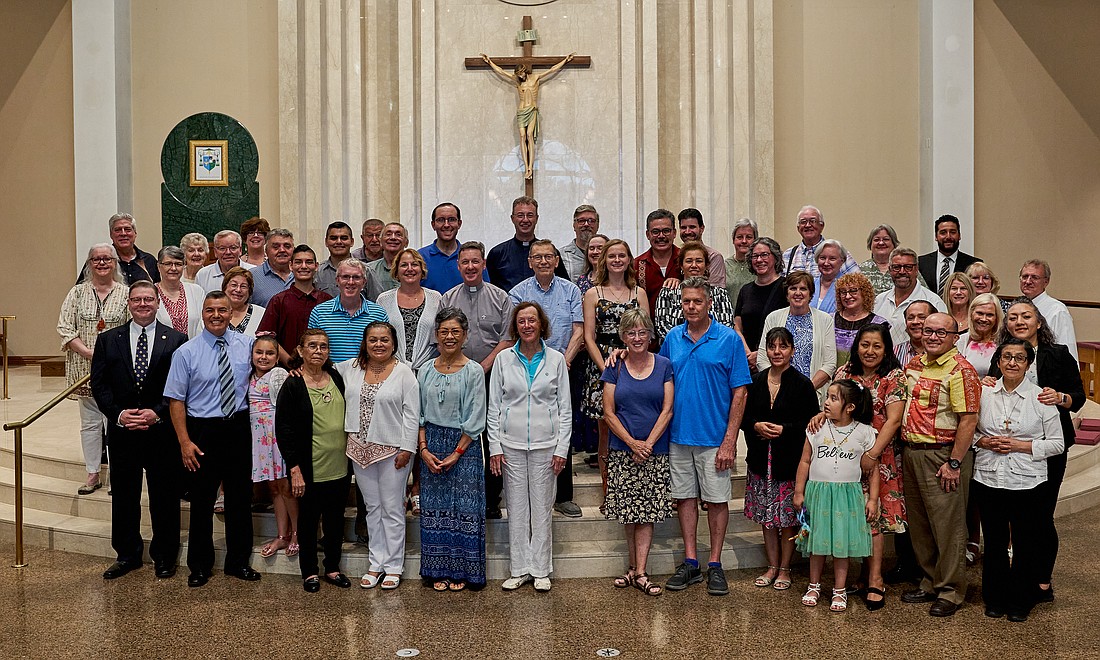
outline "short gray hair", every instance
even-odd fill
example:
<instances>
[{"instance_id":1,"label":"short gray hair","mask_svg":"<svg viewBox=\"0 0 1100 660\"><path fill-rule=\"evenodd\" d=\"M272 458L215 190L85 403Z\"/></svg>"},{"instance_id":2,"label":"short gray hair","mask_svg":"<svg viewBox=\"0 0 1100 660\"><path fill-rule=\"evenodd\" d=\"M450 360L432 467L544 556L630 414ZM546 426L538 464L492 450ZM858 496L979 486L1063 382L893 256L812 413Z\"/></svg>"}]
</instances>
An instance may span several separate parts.
<instances>
[{"instance_id":1,"label":"short gray hair","mask_svg":"<svg viewBox=\"0 0 1100 660\"><path fill-rule=\"evenodd\" d=\"M783 265L782 250L779 244L771 237L759 237L751 244L749 252L750 258L757 245L764 245L772 255L775 264L774 269L776 274L782 274L784 266Z\"/></svg>"},{"instance_id":2,"label":"short gray hair","mask_svg":"<svg viewBox=\"0 0 1100 660\"><path fill-rule=\"evenodd\" d=\"M136 232L136 222L131 214L127 213L116 213L110 217L108 223L109 227L109 231L114 229L115 225L119 222L125 220L129 221Z\"/></svg>"},{"instance_id":3,"label":"short gray hair","mask_svg":"<svg viewBox=\"0 0 1100 660\"><path fill-rule=\"evenodd\" d=\"M202 245L204 252L209 252L209 242L203 234L196 232L185 234L180 240L180 248L185 249L193 245Z\"/></svg>"},{"instance_id":4,"label":"short gray hair","mask_svg":"<svg viewBox=\"0 0 1100 660\"><path fill-rule=\"evenodd\" d=\"M918 256L914 250L904 247L898 247L891 251L889 257L889 261L896 257L910 257L917 261Z\"/></svg>"},{"instance_id":5,"label":"short gray hair","mask_svg":"<svg viewBox=\"0 0 1100 660\"><path fill-rule=\"evenodd\" d=\"M825 247L833 247L837 249L840 254L842 263L848 259L848 252L838 240L832 239L824 239L815 247L813 252L815 261L819 256Z\"/></svg>"},{"instance_id":6,"label":"short gray hair","mask_svg":"<svg viewBox=\"0 0 1100 660\"><path fill-rule=\"evenodd\" d=\"M275 228L268 232L265 238L265 245L271 241L274 237L280 237L289 238L293 244L294 238L293 234L289 229L283 228Z\"/></svg>"},{"instance_id":7,"label":"short gray hair","mask_svg":"<svg viewBox=\"0 0 1100 660\"><path fill-rule=\"evenodd\" d=\"M892 226L888 224L879 224L870 231L867 238L867 250L871 249L874 236L881 231L886 231L893 243L894 248L896 248L900 245L898 237L896 232Z\"/></svg>"},{"instance_id":8,"label":"short gray hair","mask_svg":"<svg viewBox=\"0 0 1100 660\"><path fill-rule=\"evenodd\" d=\"M596 217L597 224L599 221L599 214L595 207L589 204L583 204L576 208L573 214L573 219L577 219L575 218L582 213L587 212L592 212Z\"/></svg>"},{"instance_id":9,"label":"short gray hair","mask_svg":"<svg viewBox=\"0 0 1100 660\"><path fill-rule=\"evenodd\" d=\"M235 238L238 245L239 246L243 244L241 236L237 231L231 229L227 229L217 232L214 236L213 241L215 242L221 239L229 237Z\"/></svg>"},{"instance_id":10,"label":"short gray hair","mask_svg":"<svg viewBox=\"0 0 1100 660\"><path fill-rule=\"evenodd\" d=\"M464 332L469 332L469 323L468 318L464 312L460 309L455 307L442 307L436 315L435 320L435 325L436 331L444 322L453 320L458 322Z\"/></svg>"},{"instance_id":11,"label":"short gray hair","mask_svg":"<svg viewBox=\"0 0 1100 660\"><path fill-rule=\"evenodd\" d=\"M185 261L185 253L181 248L173 245L168 245L162 247L157 256L158 261L162 260L166 257L182 261Z\"/></svg>"},{"instance_id":12,"label":"short gray hair","mask_svg":"<svg viewBox=\"0 0 1100 660\"><path fill-rule=\"evenodd\" d=\"M623 312L620 318L619 331L620 338L628 331L638 327L644 327L652 336L654 332L654 325L647 312L642 307L633 307Z\"/></svg>"},{"instance_id":13,"label":"short gray hair","mask_svg":"<svg viewBox=\"0 0 1100 660\"><path fill-rule=\"evenodd\" d=\"M745 227L748 227L752 229L754 240L759 238L758 226L756 222L748 218L739 218L734 224L731 230L731 236L737 233L738 230Z\"/></svg>"},{"instance_id":14,"label":"short gray hair","mask_svg":"<svg viewBox=\"0 0 1100 660\"><path fill-rule=\"evenodd\" d=\"M337 267L337 271L341 267L345 266L359 269L366 278L368 276L366 264L362 261L353 257L349 257L340 262L340 263Z\"/></svg>"},{"instance_id":15,"label":"short gray hair","mask_svg":"<svg viewBox=\"0 0 1100 660\"><path fill-rule=\"evenodd\" d=\"M681 291L684 289L699 289L703 291L707 300L712 300L713 296L707 278L699 276L686 278L681 284Z\"/></svg>"},{"instance_id":16,"label":"short gray hair","mask_svg":"<svg viewBox=\"0 0 1100 660\"><path fill-rule=\"evenodd\" d=\"M816 216L819 223L824 226L825 222L824 216L822 212L816 206L810 205L806 205L801 207L798 213L798 217L804 212L808 210L812 210Z\"/></svg>"},{"instance_id":17,"label":"short gray hair","mask_svg":"<svg viewBox=\"0 0 1100 660\"><path fill-rule=\"evenodd\" d=\"M1042 268L1045 278L1049 280L1051 276L1051 269L1049 265L1045 260L1037 259L1030 259L1021 266L1020 272L1021 276L1024 268L1029 266Z\"/></svg>"}]
</instances>

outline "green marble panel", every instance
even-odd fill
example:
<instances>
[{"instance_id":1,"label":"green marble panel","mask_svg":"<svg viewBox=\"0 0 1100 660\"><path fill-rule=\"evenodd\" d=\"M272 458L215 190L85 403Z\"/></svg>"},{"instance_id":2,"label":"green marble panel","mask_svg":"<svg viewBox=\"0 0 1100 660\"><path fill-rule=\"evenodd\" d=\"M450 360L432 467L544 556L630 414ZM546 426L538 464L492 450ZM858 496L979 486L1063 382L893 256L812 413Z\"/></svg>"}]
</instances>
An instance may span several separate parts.
<instances>
[{"instance_id":1,"label":"green marble panel","mask_svg":"<svg viewBox=\"0 0 1100 660\"><path fill-rule=\"evenodd\" d=\"M194 231L202 232L209 239L221 229L239 229L241 222L259 214L259 193L256 178L259 166L258 151L254 140L242 123L227 115L212 112L195 114L179 122L166 137L161 153L162 185L162 244L177 244L184 234ZM228 140L225 162L229 186L191 186L189 172L189 144L190 140Z\"/></svg>"}]
</instances>

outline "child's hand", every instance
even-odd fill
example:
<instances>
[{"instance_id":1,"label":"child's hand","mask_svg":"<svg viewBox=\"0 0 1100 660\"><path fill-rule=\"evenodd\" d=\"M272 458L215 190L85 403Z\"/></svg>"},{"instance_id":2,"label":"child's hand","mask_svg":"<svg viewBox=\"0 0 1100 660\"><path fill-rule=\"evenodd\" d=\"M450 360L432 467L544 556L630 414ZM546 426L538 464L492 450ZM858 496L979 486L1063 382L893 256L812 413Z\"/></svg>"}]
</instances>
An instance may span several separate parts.
<instances>
[{"instance_id":1,"label":"child's hand","mask_svg":"<svg viewBox=\"0 0 1100 660\"><path fill-rule=\"evenodd\" d=\"M804 495L796 492L792 498L792 503L795 509L801 509L804 503Z\"/></svg>"},{"instance_id":2,"label":"child's hand","mask_svg":"<svg viewBox=\"0 0 1100 660\"><path fill-rule=\"evenodd\" d=\"M868 522L873 522L878 516L878 501L876 500L868 499L866 506L866 516Z\"/></svg>"}]
</instances>

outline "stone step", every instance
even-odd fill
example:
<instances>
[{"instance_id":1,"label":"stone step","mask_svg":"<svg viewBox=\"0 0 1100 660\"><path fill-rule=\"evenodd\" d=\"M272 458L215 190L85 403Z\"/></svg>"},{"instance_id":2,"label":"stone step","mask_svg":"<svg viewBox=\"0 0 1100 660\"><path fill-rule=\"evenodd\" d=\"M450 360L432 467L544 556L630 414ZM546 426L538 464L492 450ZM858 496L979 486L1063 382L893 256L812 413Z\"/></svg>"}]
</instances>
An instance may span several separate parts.
<instances>
[{"instance_id":1,"label":"stone step","mask_svg":"<svg viewBox=\"0 0 1100 660\"><path fill-rule=\"evenodd\" d=\"M115 556L110 544L110 522L28 509L24 514L24 541L26 545L104 557L104 567ZM626 543L622 538L599 541L561 539L557 533L559 528L556 523L553 545L555 577L610 577L621 573L627 563ZM722 553L723 565L732 569L766 565L761 534L756 531L727 534ZM649 558L649 571L656 575L670 574L682 558L683 546L678 534L655 537ZM501 541L494 542L491 532L487 546L487 574L489 579L500 580L509 577L507 529L500 525ZM266 539L257 537L251 560L252 567L264 573L299 575L297 559L287 557L282 553L267 559L259 557L259 551ZM351 576L359 576L369 569L367 547L358 544L344 543L342 569ZM14 536L14 506L0 502L0 539L11 540ZM406 542L406 577L415 578L419 570L419 539ZM217 528L215 532L216 567L222 568L224 560L224 537ZM186 566L186 535L183 535L179 564ZM709 547L701 541L699 547L700 554L709 553ZM151 531L143 524L142 533L147 540ZM700 529L705 530L705 520L701 520Z\"/></svg>"}]
</instances>

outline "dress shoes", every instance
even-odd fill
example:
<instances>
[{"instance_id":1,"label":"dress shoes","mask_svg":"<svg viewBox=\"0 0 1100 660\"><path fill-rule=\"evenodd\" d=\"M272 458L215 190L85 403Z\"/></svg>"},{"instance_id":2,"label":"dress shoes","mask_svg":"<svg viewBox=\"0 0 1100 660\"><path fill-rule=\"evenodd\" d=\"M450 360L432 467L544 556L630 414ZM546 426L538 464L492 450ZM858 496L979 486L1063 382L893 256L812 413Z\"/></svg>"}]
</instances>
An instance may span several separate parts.
<instances>
[{"instance_id":1,"label":"dress shoes","mask_svg":"<svg viewBox=\"0 0 1100 660\"><path fill-rule=\"evenodd\" d=\"M165 579L173 577L177 570L175 564L165 561L156 561L154 563L155 577L161 579Z\"/></svg>"},{"instance_id":2,"label":"dress shoes","mask_svg":"<svg viewBox=\"0 0 1100 660\"><path fill-rule=\"evenodd\" d=\"M884 573L883 576L884 582L889 585L899 584L903 582L914 582L917 574L913 571L900 566L895 566L894 568Z\"/></svg>"},{"instance_id":3,"label":"dress shoes","mask_svg":"<svg viewBox=\"0 0 1100 660\"><path fill-rule=\"evenodd\" d=\"M320 589L320 580L315 576L305 579L303 582L303 588L305 592L310 593L317 593Z\"/></svg>"},{"instance_id":4,"label":"dress shoes","mask_svg":"<svg viewBox=\"0 0 1100 660\"><path fill-rule=\"evenodd\" d=\"M346 589L351 587L351 582L347 576L342 573L337 573L337 576L330 576L326 574L321 576L324 581L337 587Z\"/></svg>"},{"instance_id":5,"label":"dress shoes","mask_svg":"<svg viewBox=\"0 0 1100 660\"><path fill-rule=\"evenodd\" d=\"M102 573L104 579L112 580L120 577L134 570L141 568L143 562L123 561L117 561Z\"/></svg>"},{"instance_id":6,"label":"dress shoes","mask_svg":"<svg viewBox=\"0 0 1100 660\"><path fill-rule=\"evenodd\" d=\"M1004 611L996 607L992 606L987 606L984 613L986 617L998 619L1004 617L1005 615Z\"/></svg>"},{"instance_id":7,"label":"dress shoes","mask_svg":"<svg viewBox=\"0 0 1100 660\"><path fill-rule=\"evenodd\" d=\"M1052 585L1045 589L1037 588L1034 603L1046 603L1053 602L1055 598L1053 587Z\"/></svg>"},{"instance_id":8,"label":"dress shoes","mask_svg":"<svg viewBox=\"0 0 1100 660\"><path fill-rule=\"evenodd\" d=\"M934 617L947 617L952 615L958 610L960 606L945 599L940 598L936 600L929 609L929 614Z\"/></svg>"},{"instance_id":9,"label":"dress shoes","mask_svg":"<svg viewBox=\"0 0 1100 660\"><path fill-rule=\"evenodd\" d=\"M250 567L246 565L235 569L228 569L224 571L226 575L246 581L257 581L261 579L261 574Z\"/></svg>"},{"instance_id":10,"label":"dress shoes","mask_svg":"<svg viewBox=\"0 0 1100 660\"><path fill-rule=\"evenodd\" d=\"M209 574L201 571L194 571L189 576L187 581L188 587L197 588L206 585L209 580Z\"/></svg>"},{"instance_id":11,"label":"dress shoes","mask_svg":"<svg viewBox=\"0 0 1100 660\"><path fill-rule=\"evenodd\" d=\"M937 600L936 594L927 592L918 588L902 593L901 600L906 603L925 603L932 602Z\"/></svg>"}]
</instances>

